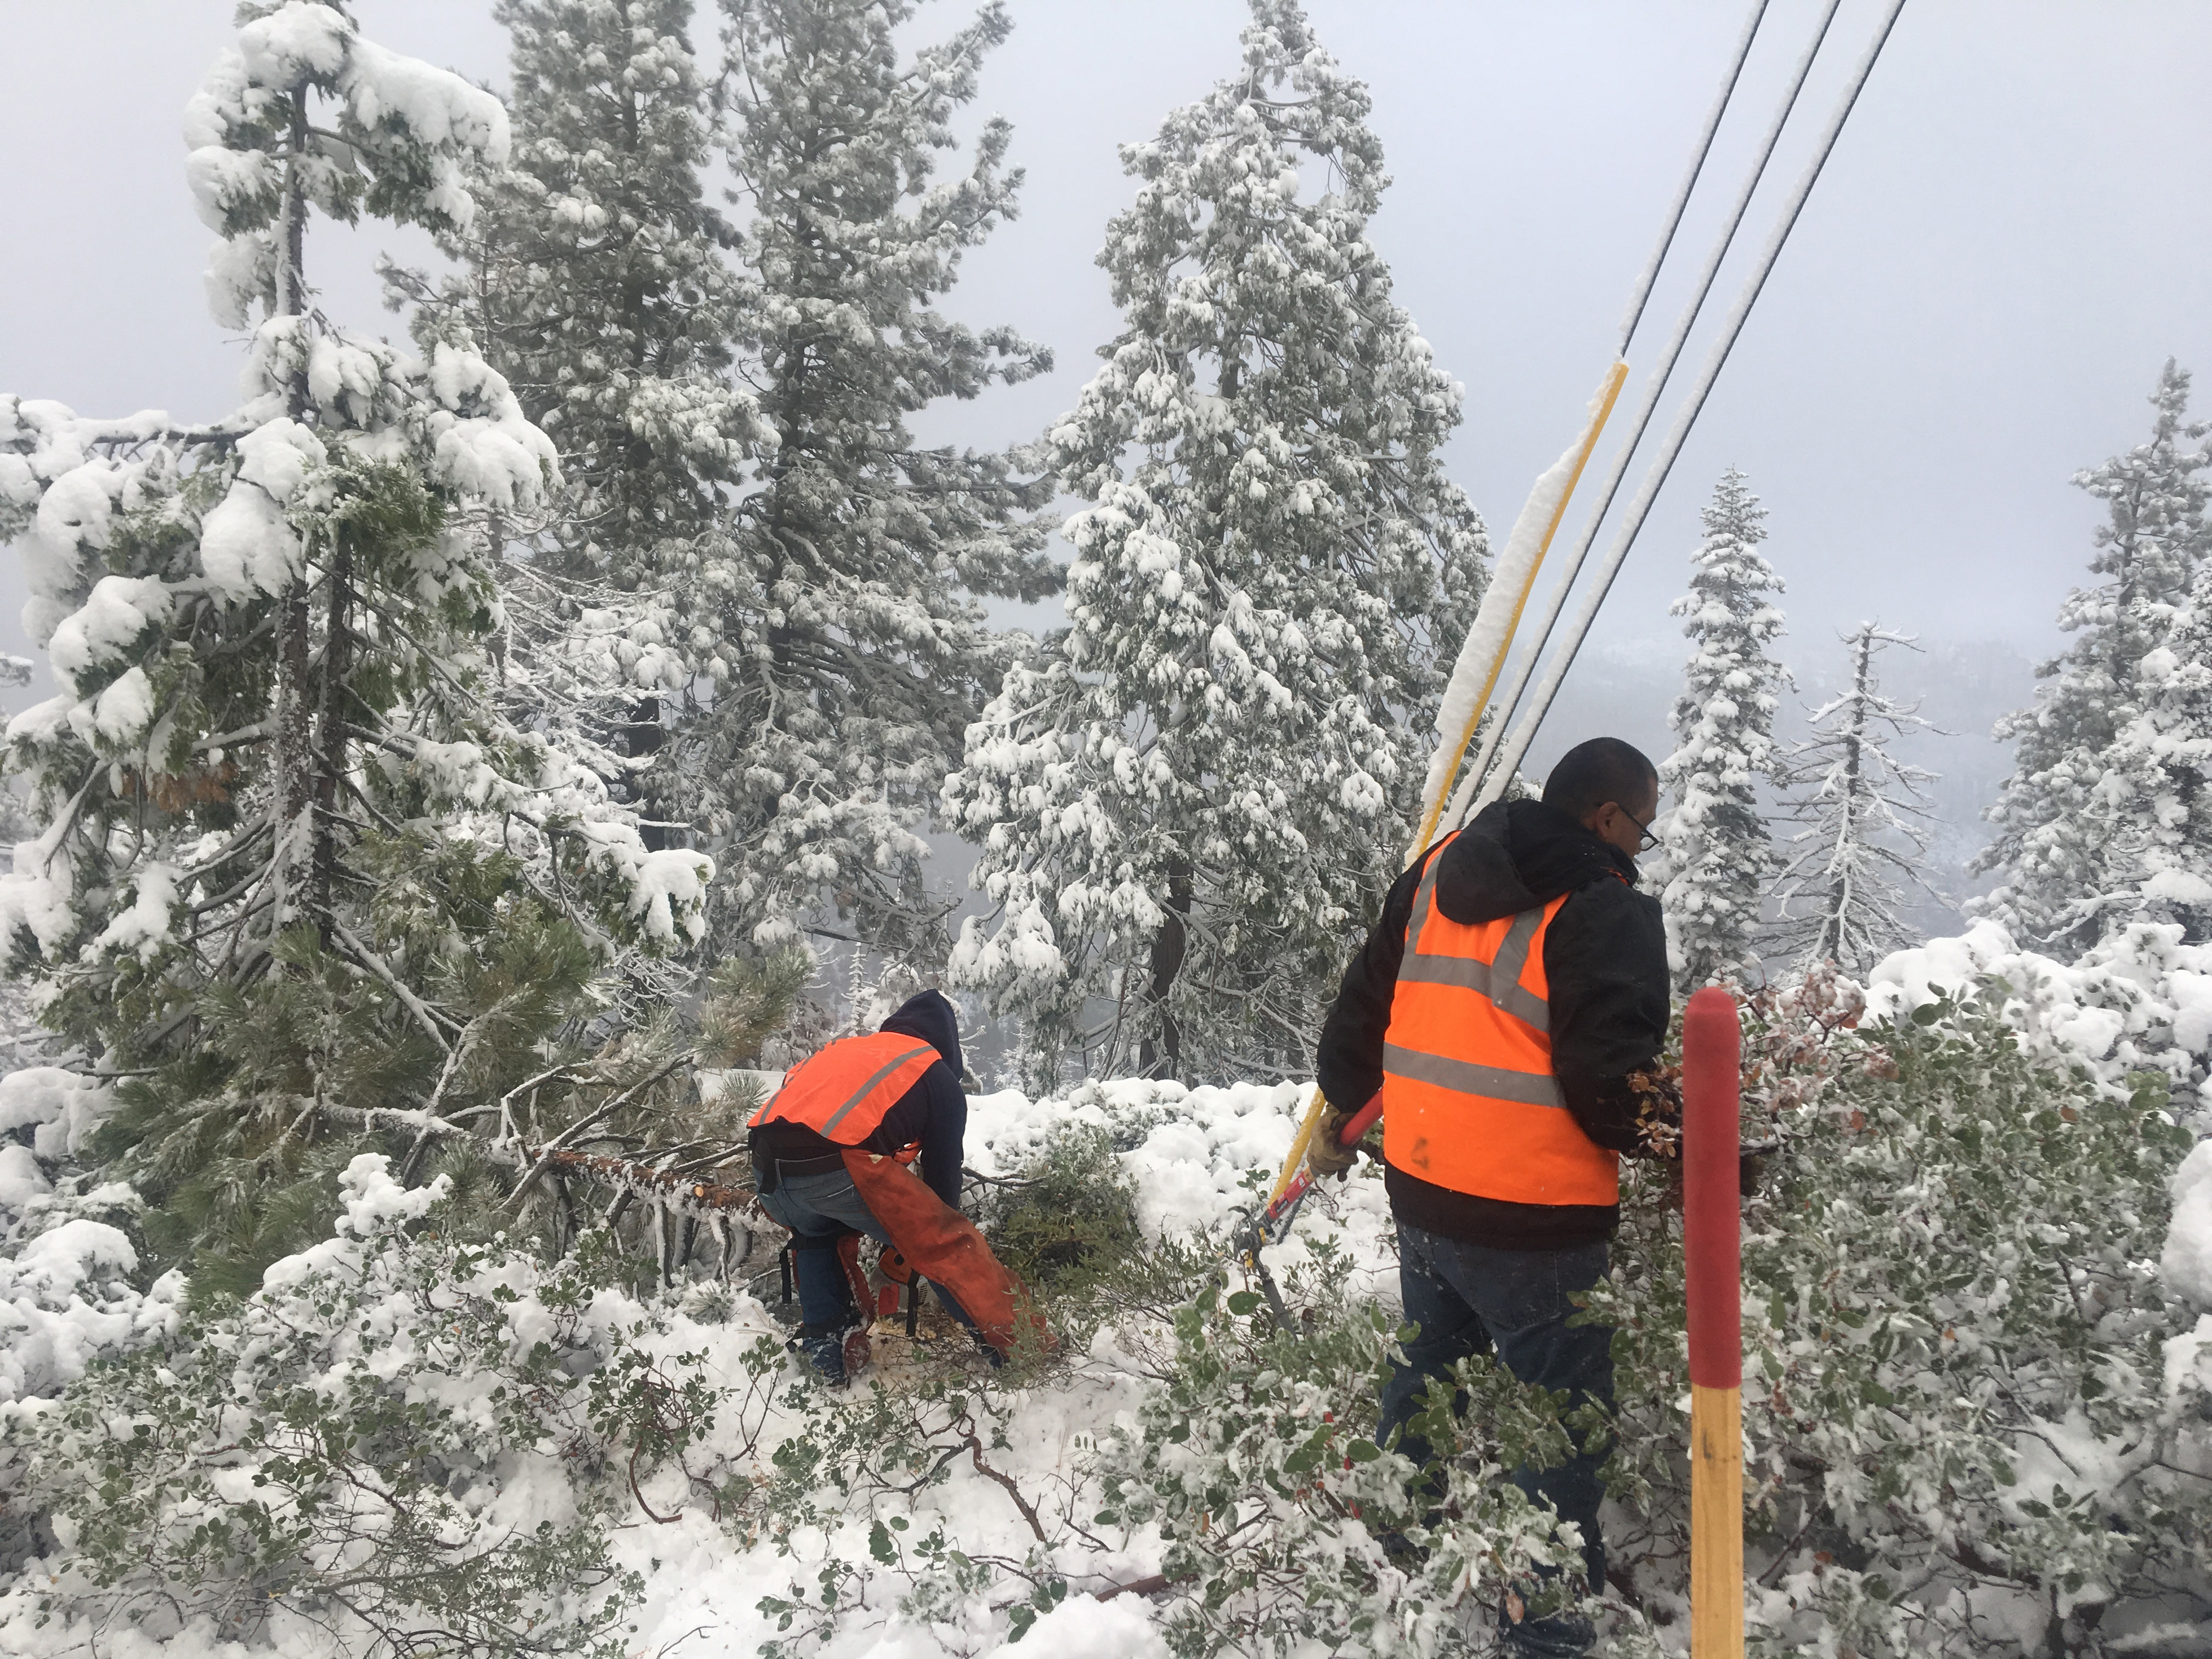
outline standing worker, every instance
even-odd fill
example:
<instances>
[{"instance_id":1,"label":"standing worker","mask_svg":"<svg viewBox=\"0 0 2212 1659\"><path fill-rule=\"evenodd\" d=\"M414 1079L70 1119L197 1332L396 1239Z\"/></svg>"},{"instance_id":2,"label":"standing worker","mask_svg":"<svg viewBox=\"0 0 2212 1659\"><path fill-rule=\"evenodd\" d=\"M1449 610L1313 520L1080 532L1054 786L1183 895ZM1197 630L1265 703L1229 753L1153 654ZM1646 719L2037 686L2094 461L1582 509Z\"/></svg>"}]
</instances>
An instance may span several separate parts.
<instances>
[{"instance_id":1,"label":"standing worker","mask_svg":"<svg viewBox=\"0 0 2212 1659\"><path fill-rule=\"evenodd\" d=\"M1420 1328L1382 1395L1378 1442L1407 1427L1431 1378L1444 1376L1454 1362L1492 1350L1515 1377L1612 1409L1611 1328L1569 1323L1577 1297L1604 1277L1619 1214L1619 1156L1674 1156L1680 1097L1659 1067L1671 1009L1665 933L1659 902L1637 891L1634 855L1648 846L1659 797L1656 769L1640 751L1617 738L1595 738L1571 750L1551 772L1540 800L1498 801L1434 847L1390 889L1381 919L1346 972L1319 1042L1317 1076L1330 1108L1308 1160L1316 1176L1340 1173L1352 1161L1336 1133L1379 1090L1383 1102L1385 1182L1398 1232L1405 1318ZM1603 1587L1605 1557L1598 1522L1603 1446L1591 1445L1554 1469L1516 1472L1516 1482L1578 1527L1591 1589ZM1517 1619L1510 1602L1504 1642L1521 1655L1566 1656L1587 1651L1595 1632L1577 1613ZM1400 1448L1424 1469L1432 1462L1429 1443L1408 1432Z\"/></svg>"},{"instance_id":2,"label":"standing worker","mask_svg":"<svg viewBox=\"0 0 2212 1659\"><path fill-rule=\"evenodd\" d=\"M761 1207L793 1233L793 1272L801 1309L800 1344L818 1371L833 1384L848 1379L847 1341L866 1325L838 1254L844 1241L860 1233L895 1249L1000 1362L1012 1352L1023 1324L1042 1335L1022 1283L998 1262L977 1229L958 1212L967 1109L955 1009L939 992L928 989L908 1000L873 1033L834 1041L787 1073L780 1088L749 1120L749 1139ZM864 1363L865 1345L858 1345L854 1364ZM921 1174L908 1166L918 1149Z\"/></svg>"}]
</instances>

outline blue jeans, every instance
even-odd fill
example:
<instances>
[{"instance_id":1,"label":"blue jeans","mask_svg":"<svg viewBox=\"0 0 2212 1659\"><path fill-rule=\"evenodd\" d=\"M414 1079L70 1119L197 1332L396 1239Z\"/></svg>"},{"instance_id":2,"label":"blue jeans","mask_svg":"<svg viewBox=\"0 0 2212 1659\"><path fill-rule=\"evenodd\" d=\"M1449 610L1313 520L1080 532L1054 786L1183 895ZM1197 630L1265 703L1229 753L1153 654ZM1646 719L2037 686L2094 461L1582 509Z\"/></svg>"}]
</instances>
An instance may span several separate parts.
<instances>
[{"instance_id":1,"label":"blue jeans","mask_svg":"<svg viewBox=\"0 0 2212 1659\"><path fill-rule=\"evenodd\" d=\"M815 1174L781 1177L774 1191L760 1194L761 1206L771 1218L791 1231L794 1279L803 1322L810 1327L823 1330L841 1324L857 1316L848 1281L836 1255L836 1244L846 1235L858 1232L888 1246L894 1242L863 1200L850 1174L842 1168ZM952 1296L932 1283L939 1301L973 1333L975 1322Z\"/></svg>"},{"instance_id":2,"label":"blue jeans","mask_svg":"<svg viewBox=\"0 0 2212 1659\"><path fill-rule=\"evenodd\" d=\"M1556 1391L1574 1390L1577 1405L1594 1401L1610 1410L1613 1401L1610 1327L1566 1323L1577 1310L1571 1298L1590 1289L1608 1270L1608 1246L1604 1241L1564 1250L1509 1250L1487 1248L1429 1233L1401 1218L1397 1221L1405 1318L1420 1328L1382 1395L1377 1443L1410 1422L1430 1378L1444 1376L1454 1362L1492 1352L1516 1379ZM1604 1586L1605 1553L1598 1528L1602 1449L1578 1452L1564 1465L1546 1470L1517 1469L1514 1482L1531 1496L1549 1501L1561 1517L1579 1526L1591 1589ZM1427 1441L1408 1432L1399 1448L1419 1465L1431 1461Z\"/></svg>"},{"instance_id":3,"label":"blue jeans","mask_svg":"<svg viewBox=\"0 0 2212 1659\"><path fill-rule=\"evenodd\" d=\"M862 1200L850 1174L842 1168L814 1174L782 1177L774 1191L760 1194L762 1209L792 1232L793 1276L803 1321L811 1327L824 1328L844 1322L855 1313L850 1287L836 1253L836 1244L847 1234L860 1233L889 1245L890 1237Z\"/></svg>"}]
</instances>

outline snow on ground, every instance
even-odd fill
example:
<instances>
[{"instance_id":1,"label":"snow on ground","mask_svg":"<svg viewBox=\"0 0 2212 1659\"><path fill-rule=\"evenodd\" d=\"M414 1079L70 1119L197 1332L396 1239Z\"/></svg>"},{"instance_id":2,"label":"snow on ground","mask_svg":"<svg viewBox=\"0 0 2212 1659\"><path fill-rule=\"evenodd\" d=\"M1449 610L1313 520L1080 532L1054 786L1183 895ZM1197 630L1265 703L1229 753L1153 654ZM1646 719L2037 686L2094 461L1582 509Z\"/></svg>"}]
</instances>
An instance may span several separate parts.
<instances>
[{"instance_id":1,"label":"snow on ground","mask_svg":"<svg viewBox=\"0 0 2212 1659\"><path fill-rule=\"evenodd\" d=\"M1139 1220L1152 1238L1216 1226L1265 1197L1247 1184L1256 1173L1271 1180L1281 1167L1304 1114L1311 1085L1304 1083L1190 1088L1172 1082L1127 1079L1085 1085L1066 1097L1034 1103L1012 1090L970 1098L967 1157L969 1166L989 1176L1014 1171L1057 1125L1090 1124L1133 1146L1120 1154L1121 1164L1136 1187ZM1395 1255L1385 1246L1390 1220L1379 1180L1322 1185L1308 1201L1299 1229L1340 1238L1362 1264L1387 1259L1395 1285Z\"/></svg>"},{"instance_id":2,"label":"snow on ground","mask_svg":"<svg viewBox=\"0 0 2212 1659\"><path fill-rule=\"evenodd\" d=\"M1939 939L1888 957L1869 975L1869 1012L1874 1018L1900 1018L1947 994L1955 999L1978 997L1987 981L2002 981L2002 1013L2032 1054L2085 1063L2106 1090L2124 1097L2130 1073L2145 1070L2166 1075L2185 1108L2212 1065L2212 945L2185 944L2179 926L2142 924L2128 928L2070 965L2016 945L2004 927L1984 919L1960 936Z\"/></svg>"}]
</instances>

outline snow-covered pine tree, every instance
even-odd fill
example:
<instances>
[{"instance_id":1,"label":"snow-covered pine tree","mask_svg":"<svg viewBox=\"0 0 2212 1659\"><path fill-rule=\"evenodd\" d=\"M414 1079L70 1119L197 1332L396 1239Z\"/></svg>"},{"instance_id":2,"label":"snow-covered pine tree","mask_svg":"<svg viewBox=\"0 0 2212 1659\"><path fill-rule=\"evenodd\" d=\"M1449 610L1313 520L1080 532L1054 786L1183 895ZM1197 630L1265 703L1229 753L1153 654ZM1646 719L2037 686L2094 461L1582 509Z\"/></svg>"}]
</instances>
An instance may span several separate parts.
<instances>
[{"instance_id":1,"label":"snow-covered pine tree","mask_svg":"<svg viewBox=\"0 0 2212 1659\"><path fill-rule=\"evenodd\" d=\"M1784 783L1787 776L1771 733L1779 691L1790 684L1789 673L1766 650L1784 629L1784 615L1766 597L1783 586L1760 550L1766 514L1738 471L1724 472L1702 515L1705 536L1691 557L1695 568L1688 593L1671 606L1694 646L1669 722L1678 746L1658 769L1672 804L1660 824L1669 952L1678 989L1686 993L1712 981L1739 974L1756 959L1753 947L1768 884L1780 865L1758 796L1760 782Z\"/></svg>"},{"instance_id":2,"label":"snow-covered pine tree","mask_svg":"<svg viewBox=\"0 0 2212 1659\"><path fill-rule=\"evenodd\" d=\"M730 374L746 288L724 256L735 235L704 197L703 174L712 157L708 90L688 37L691 0L502 0L495 11L512 36L514 147L504 163L478 162L468 181L479 210L441 240L460 269L435 285L420 273L387 269L395 302L413 301L417 340L472 342L507 380L524 411L559 447L564 486L539 512L501 526L530 556L501 562L507 627L503 665L515 703L629 763L633 787L664 811L671 802L663 715L713 658L712 610L698 591L744 462L763 434L756 403Z\"/></svg>"},{"instance_id":3,"label":"snow-covered pine tree","mask_svg":"<svg viewBox=\"0 0 2212 1659\"><path fill-rule=\"evenodd\" d=\"M1780 908L1773 935L1777 947L1808 964L1826 960L1858 979L1880 958L1913 942L1914 933L1900 912L1912 893L1933 893L1923 873L1930 805L1924 788L1937 775L1896 758L1890 746L1911 730L1935 730L1913 703L1887 696L1879 689L1877 656L1891 645L1917 650L1917 641L1869 621L1844 636L1850 663L1849 686L1808 716L1814 735L1793 747L1788 761L1791 816L1802 823L1777 889Z\"/></svg>"},{"instance_id":4,"label":"snow-covered pine tree","mask_svg":"<svg viewBox=\"0 0 2212 1659\"><path fill-rule=\"evenodd\" d=\"M458 313L487 359L504 374L525 414L552 437L559 451L565 489L546 531L568 567L633 588L702 568L701 538L715 528L760 428L757 405L730 374L744 306L744 283L722 257L735 236L705 198L702 174L711 158L708 93L688 37L691 0L500 0L494 15L511 33L513 148L505 165L480 167L470 180L480 210L448 242L467 268L442 286L437 309Z\"/></svg>"},{"instance_id":5,"label":"snow-covered pine tree","mask_svg":"<svg viewBox=\"0 0 2212 1659\"><path fill-rule=\"evenodd\" d=\"M2156 414L2150 441L2075 477L2075 484L2109 503L2109 523L2098 528L2090 569L2105 581L2070 593L2060 610L2059 626L2078 636L2068 652L2038 667L2043 685L2033 707L2000 720L1995 736L2018 740L2013 770L1986 815L1998 836L1969 866L1975 872L2003 872L2002 884L1970 907L2003 923L2021 943L2067 957L2081 952L2120 927L2163 909L2179 893L2147 894L2143 884L2167 866L2161 848L2182 825L2172 818L2185 793L2194 799L2196 766L2156 741L2154 720L2123 747L2119 737L2166 694L2164 658L2156 658L2212 546L2203 439L2207 427L2186 420L2191 375L2169 359L2150 400Z\"/></svg>"},{"instance_id":6,"label":"snow-covered pine tree","mask_svg":"<svg viewBox=\"0 0 2212 1659\"><path fill-rule=\"evenodd\" d=\"M963 738L1021 637L989 630L975 594L1037 599L1059 585L1034 513L1048 501L1048 482L1022 477L1012 456L916 444L908 422L942 398L966 398L1048 369L1051 356L1002 326L973 331L932 308L954 283L961 254L1013 215L1021 173L1004 166L1012 130L1001 118L984 122L964 173L933 183L939 153L959 149L950 124L975 96L980 61L1012 28L1002 3L991 0L971 25L903 62L895 36L916 9L908 0L722 0L727 19L724 94L729 161L750 210L743 254L759 299L742 325L741 359L777 442L732 526L726 563L708 573L720 611L712 713L682 738L681 769L700 789L699 813L728 851L727 929L751 947L777 945L810 929L852 934L872 950L934 967L950 904L925 890L921 828Z\"/></svg>"},{"instance_id":7,"label":"snow-covered pine tree","mask_svg":"<svg viewBox=\"0 0 2212 1659\"><path fill-rule=\"evenodd\" d=\"M1071 1053L1099 1068L1201 1079L1298 1072L1344 955L1401 865L1444 674L1480 597L1487 544L1478 516L1443 471L1437 453L1458 420L1461 396L1401 307L1367 228L1387 183L1365 87L1334 64L1291 0L1254 0L1239 72L1121 154L1139 199L1110 222L1101 256L1126 322L1076 409L1048 437L1062 487L1091 504L1069 519L1068 632L1009 673L945 789L947 812L981 851L971 878L994 909L964 924L951 975L1026 1024L1031 1076L1050 1075Z\"/></svg>"},{"instance_id":8,"label":"snow-covered pine tree","mask_svg":"<svg viewBox=\"0 0 2212 1659\"><path fill-rule=\"evenodd\" d=\"M2108 753L2097 808L2111 823L2106 853L2114 876L2108 896L2096 906L2109 937L2116 923L2179 924L2189 944L2212 940L2212 557L2199 558L2190 592L2160 617L2154 644L2138 663L2136 699Z\"/></svg>"},{"instance_id":9,"label":"snow-covered pine tree","mask_svg":"<svg viewBox=\"0 0 2212 1659\"><path fill-rule=\"evenodd\" d=\"M82 421L58 404L0 398L0 530L26 555L34 596L27 613L64 692L10 724L9 764L33 779L46 828L0 882L0 950L54 992L46 1016L103 1072L131 1075L102 1145L142 1188L161 1252L244 1285L270 1255L326 1232L333 1171L365 1140L404 1152L428 1113L450 1122L495 1109L624 937L694 933L707 866L697 854L649 854L597 774L488 706L486 642L499 622L484 516L533 510L557 475L551 446L480 356L441 342L422 361L333 325L313 305L305 251L310 208L350 222L362 210L452 233L470 217L464 162L503 152L507 125L499 101L453 75L374 46L338 6L283 0L242 8L239 36L186 110L187 172L201 215L220 234L208 279L219 321L252 327L246 404L224 422L179 429L159 415Z\"/></svg>"}]
</instances>

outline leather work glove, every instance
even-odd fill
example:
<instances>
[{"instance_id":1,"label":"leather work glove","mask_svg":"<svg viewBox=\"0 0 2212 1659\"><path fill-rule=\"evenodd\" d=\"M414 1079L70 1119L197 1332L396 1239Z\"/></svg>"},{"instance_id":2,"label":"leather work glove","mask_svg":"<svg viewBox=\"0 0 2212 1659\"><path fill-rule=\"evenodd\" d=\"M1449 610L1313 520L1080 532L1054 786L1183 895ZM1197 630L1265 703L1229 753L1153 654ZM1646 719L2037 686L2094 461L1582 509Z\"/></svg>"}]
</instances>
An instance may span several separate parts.
<instances>
[{"instance_id":1,"label":"leather work glove","mask_svg":"<svg viewBox=\"0 0 2212 1659\"><path fill-rule=\"evenodd\" d=\"M1305 1164L1316 1180L1346 1175L1357 1162L1357 1147L1342 1146L1338 1137L1356 1114L1337 1107L1333 1103L1328 1105L1308 1148Z\"/></svg>"}]
</instances>

